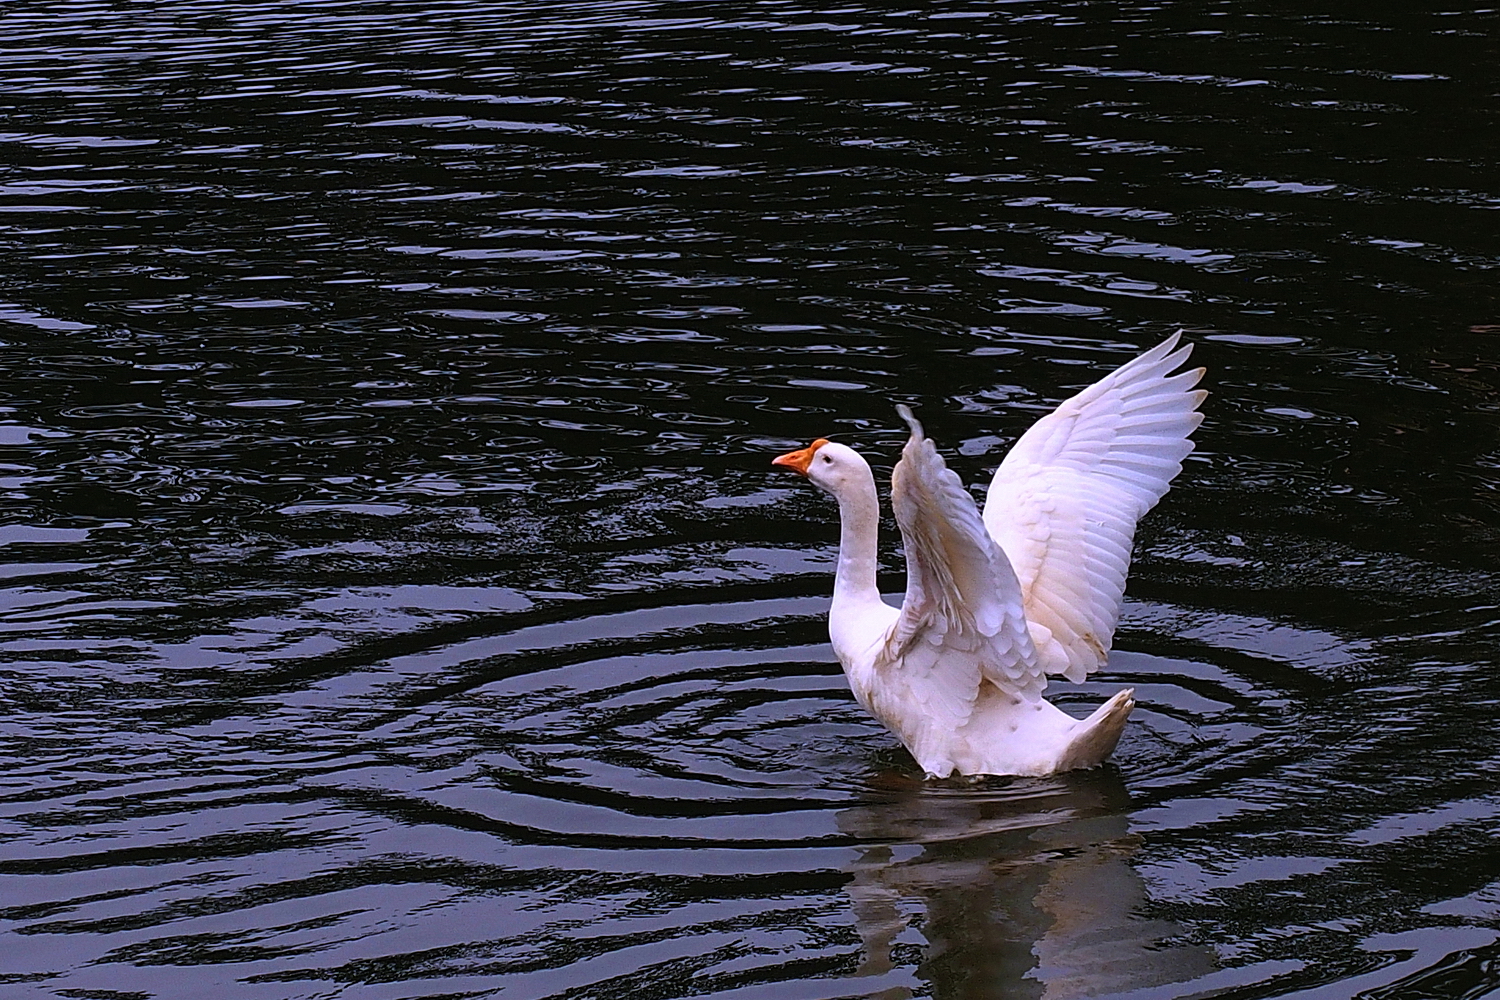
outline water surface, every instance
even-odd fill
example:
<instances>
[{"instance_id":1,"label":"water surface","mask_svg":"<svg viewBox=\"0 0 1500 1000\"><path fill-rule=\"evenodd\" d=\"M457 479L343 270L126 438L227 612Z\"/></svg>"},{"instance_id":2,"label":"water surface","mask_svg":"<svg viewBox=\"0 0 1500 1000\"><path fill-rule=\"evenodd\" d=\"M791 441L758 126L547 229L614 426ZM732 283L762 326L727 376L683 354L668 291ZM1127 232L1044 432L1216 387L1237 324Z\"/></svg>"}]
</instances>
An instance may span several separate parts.
<instances>
[{"instance_id":1,"label":"water surface","mask_svg":"<svg viewBox=\"0 0 1500 1000\"><path fill-rule=\"evenodd\" d=\"M1479 997L1500 988L1500 893L1492 847L1500 825L1500 361L1495 10L1472 8L1387 15L1338 6L1045 3L195 3L18 2L0 11L0 503L0 987L15 998L900 997ZM1106 671L1050 694L1078 715L1127 684L1141 701L1112 767L1048 779L933 783L851 699L823 633L837 525L825 497L768 469L770 456L830 433L866 452L884 478L903 440L892 404L914 403L955 469L978 487L1024 427L1059 400L1181 327L1213 391L1196 454L1141 532L1122 627ZM902 562L889 524L883 585L899 594Z\"/></svg>"}]
</instances>

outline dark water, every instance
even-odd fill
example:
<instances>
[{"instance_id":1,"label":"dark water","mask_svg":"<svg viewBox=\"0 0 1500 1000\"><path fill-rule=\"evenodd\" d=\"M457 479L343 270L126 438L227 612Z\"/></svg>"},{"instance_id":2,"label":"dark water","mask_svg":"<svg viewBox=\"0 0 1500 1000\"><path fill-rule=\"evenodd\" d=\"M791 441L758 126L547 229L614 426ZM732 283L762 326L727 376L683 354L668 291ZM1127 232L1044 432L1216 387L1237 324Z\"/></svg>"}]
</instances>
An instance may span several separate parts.
<instances>
[{"instance_id":1,"label":"dark water","mask_svg":"<svg viewBox=\"0 0 1500 1000\"><path fill-rule=\"evenodd\" d=\"M43 3L13 0L0 11L0 459L5 629L0 644L0 994L7 998L833 997L1480 997L1500 988L1500 491L1500 14L1480 7L1380 16L1375 5L934 2L922 3ZM913 401L961 474L976 485L1036 414L1179 326L1195 343L1212 392L1197 454L1142 532L1118 647L1103 675L1053 692L1075 714L1129 683L1141 702L1112 768L1051 779L932 783L853 702L823 638L836 513L806 485L770 474L772 454L834 432L888 467L902 439L891 403ZM901 590L901 556L889 542L887 589Z\"/></svg>"}]
</instances>

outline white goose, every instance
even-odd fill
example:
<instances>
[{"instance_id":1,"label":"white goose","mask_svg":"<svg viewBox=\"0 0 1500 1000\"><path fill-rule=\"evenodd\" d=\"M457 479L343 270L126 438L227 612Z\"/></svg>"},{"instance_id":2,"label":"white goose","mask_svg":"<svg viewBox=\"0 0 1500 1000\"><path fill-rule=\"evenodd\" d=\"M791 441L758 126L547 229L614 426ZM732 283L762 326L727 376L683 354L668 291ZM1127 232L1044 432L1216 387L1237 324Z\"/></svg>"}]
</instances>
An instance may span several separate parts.
<instances>
[{"instance_id":1,"label":"white goose","mask_svg":"<svg viewBox=\"0 0 1500 1000\"><path fill-rule=\"evenodd\" d=\"M1018 439L993 476L982 519L974 501L905 405L896 408L912 430L892 477L892 501L908 561L907 593L900 611L882 602L876 584L879 503L870 466L855 450L823 439L772 461L810 479L840 503L841 539L829 624L831 643L858 701L900 739L930 776L986 774L1039 775L1101 764L1114 749L1134 704L1132 688L1120 691L1087 718L1079 721L1043 699L1049 673L1079 681L1104 664L1117 624L1136 523L1164 494L1193 446L1188 437L1201 421L1203 367L1171 375L1192 351L1174 336L1058 406Z\"/></svg>"}]
</instances>

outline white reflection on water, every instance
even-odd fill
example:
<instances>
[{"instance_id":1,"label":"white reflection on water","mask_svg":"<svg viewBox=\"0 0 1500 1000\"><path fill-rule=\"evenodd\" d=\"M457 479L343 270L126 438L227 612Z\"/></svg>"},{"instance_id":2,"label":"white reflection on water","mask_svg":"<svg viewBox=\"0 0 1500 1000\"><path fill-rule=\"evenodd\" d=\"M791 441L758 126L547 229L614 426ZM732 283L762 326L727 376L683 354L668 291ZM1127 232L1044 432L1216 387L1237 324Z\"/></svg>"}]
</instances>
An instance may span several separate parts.
<instances>
[{"instance_id":1,"label":"white reflection on water","mask_svg":"<svg viewBox=\"0 0 1500 1000\"><path fill-rule=\"evenodd\" d=\"M1043 1000L1089 997L1187 981L1206 975L1218 966L1212 948L1180 941L1184 929L1171 921L1150 917L1145 883L1130 862L1142 839L1129 829L1129 796L1116 770L1012 781L1000 786L931 784L896 775L883 776L889 794L838 813L840 830L876 844L859 849L847 888L864 949L859 976L882 976L903 963L899 951L916 944L922 952L916 971L938 997L1033 997ZM907 988L896 987L877 994L886 1000L913 995Z\"/></svg>"}]
</instances>

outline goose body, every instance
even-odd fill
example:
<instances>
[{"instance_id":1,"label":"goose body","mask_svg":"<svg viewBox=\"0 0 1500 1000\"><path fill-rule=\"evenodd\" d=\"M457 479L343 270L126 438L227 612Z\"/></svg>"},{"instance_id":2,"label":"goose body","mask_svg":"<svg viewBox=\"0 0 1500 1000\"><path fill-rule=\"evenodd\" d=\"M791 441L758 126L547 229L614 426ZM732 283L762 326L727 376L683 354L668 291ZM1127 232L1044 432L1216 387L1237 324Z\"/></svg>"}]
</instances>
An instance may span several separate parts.
<instances>
[{"instance_id":1,"label":"goose body","mask_svg":"<svg viewBox=\"0 0 1500 1000\"><path fill-rule=\"evenodd\" d=\"M1136 523L1165 493L1191 448L1190 434L1202 421L1201 368L1172 374L1191 353L1175 335L1059 405L1022 435L993 475L983 513L906 406L896 407L912 432L892 475L892 502L908 561L907 591L900 610L882 602L876 584L879 508L872 469L854 449L821 439L772 463L796 471L833 496L840 507L841 539L828 625L832 644L858 702L897 736L931 777L965 774L1038 775L1099 765L1114 750L1134 703L1131 689L1120 691L1084 720L1072 717L1043 698L1049 674L1080 681L1106 660L1119 614Z\"/></svg>"}]
</instances>

